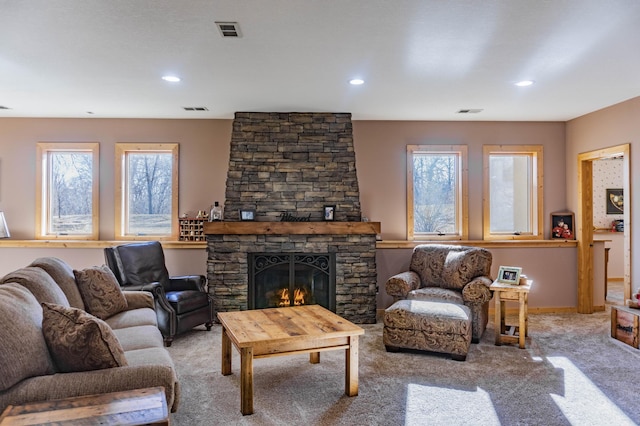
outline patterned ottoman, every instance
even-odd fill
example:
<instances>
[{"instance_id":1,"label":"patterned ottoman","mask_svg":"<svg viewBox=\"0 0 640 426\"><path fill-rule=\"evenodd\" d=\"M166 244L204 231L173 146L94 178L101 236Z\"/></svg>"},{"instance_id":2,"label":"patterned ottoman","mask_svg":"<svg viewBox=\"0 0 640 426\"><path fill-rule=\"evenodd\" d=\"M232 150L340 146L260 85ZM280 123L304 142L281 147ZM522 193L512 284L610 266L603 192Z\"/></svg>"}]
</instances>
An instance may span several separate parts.
<instances>
[{"instance_id":1,"label":"patterned ottoman","mask_svg":"<svg viewBox=\"0 0 640 426\"><path fill-rule=\"evenodd\" d=\"M453 360L465 361L471 343L472 329L470 310L467 306L453 303L447 303L418 300L400 300L385 310L384 318L383 341L387 351L393 352L403 348L446 353L450 353Z\"/></svg>"}]
</instances>

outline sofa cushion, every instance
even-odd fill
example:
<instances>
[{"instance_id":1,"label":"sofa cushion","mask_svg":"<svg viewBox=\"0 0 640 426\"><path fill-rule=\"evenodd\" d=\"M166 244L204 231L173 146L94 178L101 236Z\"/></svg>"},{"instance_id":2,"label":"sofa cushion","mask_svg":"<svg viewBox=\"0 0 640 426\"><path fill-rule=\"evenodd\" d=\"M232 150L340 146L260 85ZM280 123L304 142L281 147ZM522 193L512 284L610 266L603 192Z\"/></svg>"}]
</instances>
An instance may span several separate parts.
<instances>
[{"instance_id":1,"label":"sofa cushion","mask_svg":"<svg viewBox=\"0 0 640 426\"><path fill-rule=\"evenodd\" d=\"M125 353L125 358L128 351L153 347L164 347L163 338L157 326L149 325L142 325L140 326L130 327L119 329L112 329Z\"/></svg>"},{"instance_id":2,"label":"sofa cushion","mask_svg":"<svg viewBox=\"0 0 640 426\"><path fill-rule=\"evenodd\" d=\"M103 320L127 309L127 302L113 273L106 265L83 269L73 271L76 278L77 285L85 305L87 312Z\"/></svg>"},{"instance_id":3,"label":"sofa cushion","mask_svg":"<svg viewBox=\"0 0 640 426\"><path fill-rule=\"evenodd\" d=\"M41 326L43 317L41 308L35 297L30 291L18 284L10 283L8 284L0 285L0 393L10 388L17 383L27 378L55 373L55 369L43 335Z\"/></svg>"},{"instance_id":4,"label":"sofa cushion","mask_svg":"<svg viewBox=\"0 0 640 426\"><path fill-rule=\"evenodd\" d=\"M105 322L86 312L75 308L68 308L58 305L42 303L43 316L42 329L48 347L59 371L66 372L84 371L126 366L127 362L123 350L114 333Z\"/></svg>"},{"instance_id":5,"label":"sofa cushion","mask_svg":"<svg viewBox=\"0 0 640 426\"><path fill-rule=\"evenodd\" d=\"M35 297L39 303L44 302L58 304L64 306L70 306L67 298L59 286L47 272L40 268L36 267L26 267L13 271L2 278L1 283L7 283L12 282L17 283L28 289Z\"/></svg>"},{"instance_id":6,"label":"sofa cushion","mask_svg":"<svg viewBox=\"0 0 640 426\"><path fill-rule=\"evenodd\" d=\"M53 257L41 257L33 261L29 266L39 267L48 273L58 285L67 297L70 306L84 310L85 308L82 298L77 286L73 270L68 264L60 259Z\"/></svg>"},{"instance_id":7,"label":"sofa cushion","mask_svg":"<svg viewBox=\"0 0 640 426\"><path fill-rule=\"evenodd\" d=\"M104 320L112 330L139 326L144 325L150 325L156 327L158 326L157 317L155 310L148 308L138 308L140 309L127 310L114 315L105 320Z\"/></svg>"}]
</instances>

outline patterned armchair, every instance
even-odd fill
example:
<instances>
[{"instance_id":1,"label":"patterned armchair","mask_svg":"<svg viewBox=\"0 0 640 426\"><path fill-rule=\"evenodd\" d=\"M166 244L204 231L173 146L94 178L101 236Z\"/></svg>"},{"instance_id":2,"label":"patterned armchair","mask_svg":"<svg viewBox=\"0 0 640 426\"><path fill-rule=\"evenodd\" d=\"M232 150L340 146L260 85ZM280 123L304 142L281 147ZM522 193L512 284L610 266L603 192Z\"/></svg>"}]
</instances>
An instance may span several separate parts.
<instances>
[{"instance_id":1,"label":"patterned armchair","mask_svg":"<svg viewBox=\"0 0 640 426\"><path fill-rule=\"evenodd\" d=\"M402 299L448 302L456 304L463 304L470 308L472 323L472 342L477 343L480 339L486 327L488 320L488 306L492 296L489 287L493 281L490 276L490 272L492 261L492 254L487 249L472 247L434 244L417 245L413 252L410 264L410 270L393 276L386 281L386 292L394 298L394 302Z\"/></svg>"}]
</instances>

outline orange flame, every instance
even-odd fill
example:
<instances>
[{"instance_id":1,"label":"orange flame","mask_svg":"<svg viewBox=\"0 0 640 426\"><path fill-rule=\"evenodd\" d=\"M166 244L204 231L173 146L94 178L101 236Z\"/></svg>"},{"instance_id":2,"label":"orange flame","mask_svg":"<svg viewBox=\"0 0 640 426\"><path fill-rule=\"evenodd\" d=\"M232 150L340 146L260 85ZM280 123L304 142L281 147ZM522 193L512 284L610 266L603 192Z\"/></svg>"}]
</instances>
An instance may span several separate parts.
<instances>
[{"instance_id":1,"label":"orange flame","mask_svg":"<svg viewBox=\"0 0 640 426\"><path fill-rule=\"evenodd\" d=\"M296 306L304 305L305 301L306 291L300 288L296 288L294 291L293 303L295 307ZM279 297L278 307L286 307L291 305L291 302L289 290L285 288L281 290Z\"/></svg>"}]
</instances>

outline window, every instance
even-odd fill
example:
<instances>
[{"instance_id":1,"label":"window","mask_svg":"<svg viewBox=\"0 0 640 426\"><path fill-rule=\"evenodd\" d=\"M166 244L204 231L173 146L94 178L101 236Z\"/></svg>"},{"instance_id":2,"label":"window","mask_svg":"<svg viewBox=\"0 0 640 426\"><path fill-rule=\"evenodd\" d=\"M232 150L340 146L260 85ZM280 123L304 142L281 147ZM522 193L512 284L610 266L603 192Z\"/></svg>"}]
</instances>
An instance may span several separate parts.
<instances>
[{"instance_id":1,"label":"window","mask_svg":"<svg viewBox=\"0 0 640 426\"><path fill-rule=\"evenodd\" d=\"M466 239L468 234L468 220L467 205L468 201L467 182L467 147L463 145L407 145L407 189L407 209L408 239Z\"/></svg>"},{"instance_id":2,"label":"window","mask_svg":"<svg viewBox=\"0 0 640 426\"><path fill-rule=\"evenodd\" d=\"M117 143L115 169L116 182L115 215L116 239L177 239L178 235L177 211L178 207L178 144L145 144Z\"/></svg>"},{"instance_id":3,"label":"window","mask_svg":"<svg viewBox=\"0 0 640 426\"><path fill-rule=\"evenodd\" d=\"M37 144L36 209L36 239L99 239L98 209L99 203L98 182L99 162L99 143L51 143L41 142Z\"/></svg>"},{"instance_id":4,"label":"window","mask_svg":"<svg viewBox=\"0 0 640 426\"><path fill-rule=\"evenodd\" d=\"M484 145L483 150L484 182L483 214L484 220L484 239L543 239L542 228L542 173L543 167L542 154L543 150L542 146L534 146Z\"/></svg>"}]
</instances>

